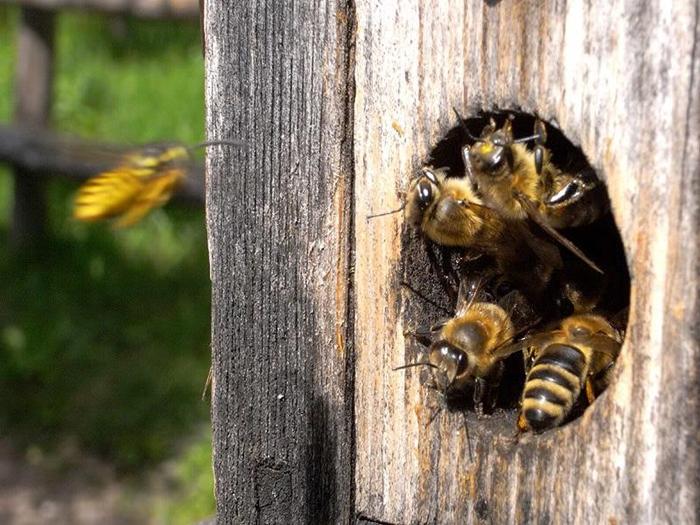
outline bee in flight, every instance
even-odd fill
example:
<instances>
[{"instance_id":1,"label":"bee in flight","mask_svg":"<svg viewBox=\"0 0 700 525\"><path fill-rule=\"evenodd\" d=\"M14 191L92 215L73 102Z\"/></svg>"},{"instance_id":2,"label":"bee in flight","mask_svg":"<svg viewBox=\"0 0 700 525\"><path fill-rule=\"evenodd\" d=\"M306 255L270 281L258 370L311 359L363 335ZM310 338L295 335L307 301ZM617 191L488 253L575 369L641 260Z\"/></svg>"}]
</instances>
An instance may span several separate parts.
<instances>
[{"instance_id":1,"label":"bee in flight","mask_svg":"<svg viewBox=\"0 0 700 525\"><path fill-rule=\"evenodd\" d=\"M520 432L532 431L540 432L560 425L567 418L583 391L589 404L608 386L613 368L622 344L622 335L604 317L592 314L573 315L562 320L557 328L528 337L521 342L526 360L527 376L522 396L518 427Z\"/></svg>"},{"instance_id":2,"label":"bee in flight","mask_svg":"<svg viewBox=\"0 0 700 525\"><path fill-rule=\"evenodd\" d=\"M498 130L493 117L477 139L472 136L460 114L455 111L467 134L475 143L462 147L462 155L468 179L477 187L485 202L505 218L519 221L530 219L542 228L545 232L596 271L603 274L601 269L569 240L559 233L558 229L589 224L607 211L608 205L605 190L592 169L585 170L580 173L569 173L561 170L551 161L551 153L544 145L547 139L546 125L540 120L535 120L533 135L517 139L513 137L512 122L509 117ZM527 142L535 142L533 151L526 147Z\"/></svg>"},{"instance_id":3,"label":"bee in flight","mask_svg":"<svg viewBox=\"0 0 700 525\"><path fill-rule=\"evenodd\" d=\"M114 225L119 228L127 227L135 224L154 208L165 204L185 180L192 161L192 150L202 147L224 144L239 146L243 144L236 141L212 141L189 147L179 144L161 144L148 146L123 156L114 168L102 172L86 181L79 189L75 198L73 216L79 220L89 222L114 219Z\"/></svg>"}]
</instances>

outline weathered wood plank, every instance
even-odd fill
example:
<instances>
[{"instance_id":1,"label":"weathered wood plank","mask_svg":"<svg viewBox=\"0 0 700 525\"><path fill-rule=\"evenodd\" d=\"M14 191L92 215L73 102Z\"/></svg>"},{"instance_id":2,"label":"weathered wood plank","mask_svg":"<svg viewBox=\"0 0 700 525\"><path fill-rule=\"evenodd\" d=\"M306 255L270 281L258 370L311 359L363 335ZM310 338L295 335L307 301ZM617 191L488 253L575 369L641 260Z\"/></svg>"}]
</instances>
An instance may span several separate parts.
<instances>
[{"instance_id":1,"label":"weathered wood plank","mask_svg":"<svg viewBox=\"0 0 700 525\"><path fill-rule=\"evenodd\" d=\"M385 2L358 0L355 119L355 245L356 451L356 511L365 517L392 523L693 523L698 518L699 352L698 343L698 209L700 169L700 61L698 1L668 2L537 1ZM469 461L461 415L445 415L426 428L431 394L419 385L418 373L394 373L390 368L412 358L402 333L410 319L403 317L400 272L402 218L400 214L366 223L365 215L398 207L400 191L434 145L456 122L451 106L468 113L491 108L521 108L558 124L570 139L579 144L608 183L616 220L620 226L633 279L630 327L612 386L580 420L542 436L527 436L516 445L496 423L469 420L474 460Z\"/></svg>"},{"instance_id":2,"label":"weathered wood plank","mask_svg":"<svg viewBox=\"0 0 700 525\"><path fill-rule=\"evenodd\" d=\"M54 27L54 13L34 8L22 8L18 33L18 51L15 84L15 120L26 127L43 128L49 120L52 98ZM38 238L44 234L46 207L42 181L30 173L17 168L15 172L12 228L10 237L13 243L21 244Z\"/></svg>"},{"instance_id":3,"label":"weathered wood plank","mask_svg":"<svg viewBox=\"0 0 700 525\"><path fill-rule=\"evenodd\" d=\"M199 0L0 0L0 4L18 4L24 7L51 10L73 9L88 10L125 15L131 15L146 18L198 19L199 15Z\"/></svg>"},{"instance_id":4,"label":"weathered wood plank","mask_svg":"<svg viewBox=\"0 0 700 525\"><path fill-rule=\"evenodd\" d=\"M352 510L353 480L352 403L353 353L349 307L352 170L352 128L351 49L353 29L349 3L324 0L312 3L274 2L205 3L207 128L208 138L235 136L248 143L247 150L209 148L207 171L207 214L213 294L212 311L214 463L218 523L324 523L349 522Z\"/></svg>"}]
</instances>

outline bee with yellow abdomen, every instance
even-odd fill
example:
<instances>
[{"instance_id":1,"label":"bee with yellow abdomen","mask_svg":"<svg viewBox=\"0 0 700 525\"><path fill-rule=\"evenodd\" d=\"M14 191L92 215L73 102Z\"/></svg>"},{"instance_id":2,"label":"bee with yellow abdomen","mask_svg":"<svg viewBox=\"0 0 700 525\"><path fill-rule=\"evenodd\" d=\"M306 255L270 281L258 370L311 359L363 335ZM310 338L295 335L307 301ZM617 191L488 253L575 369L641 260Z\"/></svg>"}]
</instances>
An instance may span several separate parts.
<instances>
[{"instance_id":1,"label":"bee with yellow abdomen","mask_svg":"<svg viewBox=\"0 0 700 525\"><path fill-rule=\"evenodd\" d=\"M219 144L241 145L232 141L206 142L189 148L180 144L161 144L148 146L125 155L116 166L91 178L80 187L75 198L73 217L79 220L90 222L113 219L116 227L128 227L138 222L151 210L166 203L185 180L191 163L191 151L195 148Z\"/></svg>"},{"instance_id":2,"label":"bee with yellow abdomen","mask_svg":"<svg viewBox=\"0 0 700 525\"><path fill-rule=\"evenodd\" d=\"M522 395L518 427L521 432L531 431L540 432L561 425L567 418L583 391L589 404L609 385L611 372L622 345L622 335L604 317L592 314L573 315L562 320L556 329L528 337L522 342L528 370L524 389Z\"/></svg>"}]
</instances>

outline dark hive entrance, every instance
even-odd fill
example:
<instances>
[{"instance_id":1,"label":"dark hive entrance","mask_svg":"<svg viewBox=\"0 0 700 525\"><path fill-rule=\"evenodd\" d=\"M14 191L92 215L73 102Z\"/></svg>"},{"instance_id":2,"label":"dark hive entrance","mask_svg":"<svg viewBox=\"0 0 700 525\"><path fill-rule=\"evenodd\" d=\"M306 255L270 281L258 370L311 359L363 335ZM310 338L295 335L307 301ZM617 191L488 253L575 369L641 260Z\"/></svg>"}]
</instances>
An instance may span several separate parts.
<instances>
[{"instance_id":1,"label":"dark hive entrance","mask_svg":"<svg viewBox=\"0 0 700 525\"><path fill-rule=\"evenodd\" d=\"M592 312L603 315L624 333L626 327L630 282L623 245L612 215L609 211L589 225L561 230L562 234L604 269L605 275L602 282L599 276L564 248L560 248L563 264L547 297L544 309L538 308L537 319L518 335L523 337L544 331L572 313L574 307L561 289L565 274L576 280L583 291L587 288L602 290ZM475 255L460 249L446 249L430 243L414 228L407 224L403 234L402 281L407 291L404 295L404 323L409 330L425 329L454 315L455 277L487 275L494 269L494 263L490 258L483 256L470 260ZM494 393L495 405L490 417L474 423L480 428L510 434L515 431L515 419L525 380L525 370L522 353L517 352L506 359L504 373L500 386ZM449 168L449 177L464 177L465 168L461 153L462 146L473 143L462 126L456 126L433 149L426 165ZM583 152L572 144L560 131L547 123L547 140L545 146L550 152L553 164L562 170L571 173L594 173ZM515 139L532 135L536 117L517 112L483 113L464 121L471 136L478 137L493 116L499 129L510 114ZM468 388L464 394L448 400L447 408L454 411L467 411L470 421L474 418L473 393ZM409 343L407 362L428 360L425 347L414 341ZM491 286L488 293L497 298L516 288L506 280ZM576 419L586 407L581 402L566 421ZM431 376L430 368L419 368L423 383ZM439 398L435 392L427 391L425 396Z\"/></svg>"}]
</instances>

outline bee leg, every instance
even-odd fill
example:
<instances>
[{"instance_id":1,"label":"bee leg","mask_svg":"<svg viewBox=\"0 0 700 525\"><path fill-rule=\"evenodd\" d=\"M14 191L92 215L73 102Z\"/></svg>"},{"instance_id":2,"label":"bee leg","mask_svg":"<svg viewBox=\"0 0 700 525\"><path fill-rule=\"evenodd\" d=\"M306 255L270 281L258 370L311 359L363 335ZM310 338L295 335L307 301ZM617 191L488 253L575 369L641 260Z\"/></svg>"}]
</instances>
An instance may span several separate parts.
<instances>
[{"instance_id":1,"label":"bee leg","mask_svg":"<svg viewBox=\"0 0 700 525\"><path fill-rule=\"evenodd\" d=\"M484 415L484 399L486 396L486 392L488 388L486 381L482 378L476 378L474 385L473 399L475 412L478 419L482 419Z\"/></svg>"},{"instance_id":2,"label":"bee leg","mask_svg":"<svg viewBox=\"0 0 700 525\"><path fill-rule=\"evenodd\" d=\"M457 292L455 286L449 281L452 276L454 282L460 282L454 276L454 271L449 261L449 254L441 247L442 262L439 261L435 250L437 245L426 239L425 244L429 261L437 276L443 289L448 296L453 305L457 299Z\"/></svg>"},{"instance_id":3,"label":"bee leg","mask_svg":"<svg viewBox=\"0 0 700 525\"><path fill-rule=\"evenodd\" d=\"M434 331L432 329L426 330L420 327L416 329L408 329L403 332L404 337L412 337L422 345L426 347L430 346L433 341L432 336L434 335Z\"/></svg>"},{"instance_id":4,"label":"bee leg","mask_svg":"<svg viewBox=\"0 0 700 525\"><path fill-rule=\"evenodd\" d=\"M496 405L498 388L499 388L505 367L503 361L501 361L496 365L496 369L489 375L485 395L485 403L490 414L494 409Z\"/></svg>"},{"instance_id":5,"label":"bee leg","mask_svg":"<svg viewBox=\"0 0 700 525\"><path fill-rule=\"evenodd\" d=\"M585 391L587 400L589 405L593 403L597 397L595 393L593 382L590 377L586 379L585 386Z\"/></svg>"},{"instance_id":6,"label":"bee leg","mask_svg":"<svg viewBox=\"0 0 700 525\"><path fill-rule=\"evenodd\" d=\"M516 439L519 439L520 436L528 431L529 427L527 422L522 412L520 410L517 422L517 428Z\"/></svg>"},{"instance_id":7,"label":"bee leg","mask_svg":"<svg viewBox=\"0 0 700 525\"><path fill-rule=\"evenodd\" d=\"M404 281L400 283L402 287L410 291L423 301L429 304L437 309L441 310L449 316L453 316L454 312L437 303L430 299L414 288L408 283Z\"/></svg>"}]
</instances>

